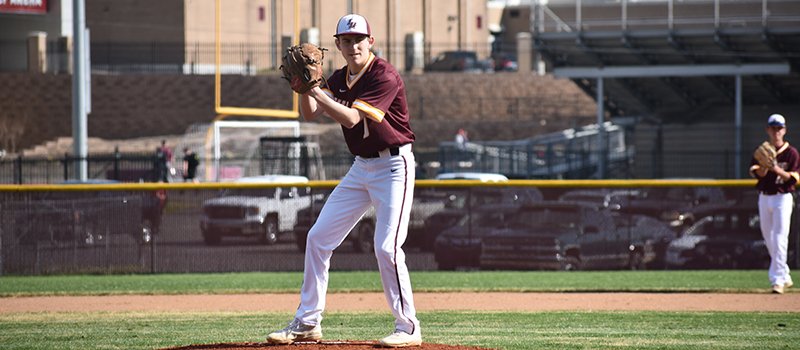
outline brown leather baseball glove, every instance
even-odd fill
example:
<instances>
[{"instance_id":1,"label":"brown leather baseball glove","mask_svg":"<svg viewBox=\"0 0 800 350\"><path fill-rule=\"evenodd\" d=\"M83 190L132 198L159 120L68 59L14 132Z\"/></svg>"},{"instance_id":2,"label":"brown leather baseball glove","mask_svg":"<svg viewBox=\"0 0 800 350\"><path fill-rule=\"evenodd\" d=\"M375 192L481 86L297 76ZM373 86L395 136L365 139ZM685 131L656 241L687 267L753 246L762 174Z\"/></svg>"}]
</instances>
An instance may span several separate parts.
<instances>
[{"instance_id":1,"label":"brown leather baseball glove","mask_svg":"<svg viewBox=\"0 0 800 350\"><path fill-rule=\"evenodd\" d=\"M756 149L753 156L762 168L766 168L771 169L775 164L775 160L777 152L770 142L765 141Z\"/></svg>"},{"instance_id":2,"label":"brown leather baseball glove","mask_svg":"<svg viewBox=\"0 0 800 350\"><path fill-rule=\"evenodd\" d=\"M302 94L307 92L313 88L324 84L324 77L322 67L325 49L309 43L302 44L289 47L284 54L280 68L282 72L283 78L290 82L290 87L296 92Z\"/></svg>"}]
</instances>

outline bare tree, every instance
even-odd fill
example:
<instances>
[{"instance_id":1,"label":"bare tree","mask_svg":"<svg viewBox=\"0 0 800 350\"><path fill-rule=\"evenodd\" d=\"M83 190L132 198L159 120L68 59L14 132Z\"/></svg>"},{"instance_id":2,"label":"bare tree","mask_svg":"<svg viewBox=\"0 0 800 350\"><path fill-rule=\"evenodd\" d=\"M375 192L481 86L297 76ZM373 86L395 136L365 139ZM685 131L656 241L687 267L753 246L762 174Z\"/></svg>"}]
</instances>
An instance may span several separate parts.
<instances>
[{"instance_id":1,"label":"bare tree","mask_svg":"<svg viewBox=\"0 0 800 350\"><path fill-rule=\"evenodd\" d=\"M26 128L27 120L24 115L0 114L0 149L8 153L14 153L17 151L16 147L18 142L21 138Z\"/></svg>"}]
</instances>

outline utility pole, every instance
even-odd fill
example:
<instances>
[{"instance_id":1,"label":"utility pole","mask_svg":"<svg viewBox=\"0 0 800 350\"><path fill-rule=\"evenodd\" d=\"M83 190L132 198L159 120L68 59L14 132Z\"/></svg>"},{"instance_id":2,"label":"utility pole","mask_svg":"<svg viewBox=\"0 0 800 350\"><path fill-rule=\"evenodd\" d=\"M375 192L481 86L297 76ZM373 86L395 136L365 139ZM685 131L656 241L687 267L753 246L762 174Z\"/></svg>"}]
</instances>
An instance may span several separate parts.
<instances>
[{"instance_id":1,"label":"utility pole","mask_svg":"<svg viewBox=\"0 0 800 350\"><path fill-rule=\"evenodd\" d=\"M87 140L88 136L87 115L87 108L89 99L87 96L87 81L86 76L89 72L87 52L88 43L86 42L85 13L85 0L73 0L73 64L74 66L72 78L72 121L73 155L75 159L75 179L82 181L87 181Z\"/></svg>"}]
</instances>

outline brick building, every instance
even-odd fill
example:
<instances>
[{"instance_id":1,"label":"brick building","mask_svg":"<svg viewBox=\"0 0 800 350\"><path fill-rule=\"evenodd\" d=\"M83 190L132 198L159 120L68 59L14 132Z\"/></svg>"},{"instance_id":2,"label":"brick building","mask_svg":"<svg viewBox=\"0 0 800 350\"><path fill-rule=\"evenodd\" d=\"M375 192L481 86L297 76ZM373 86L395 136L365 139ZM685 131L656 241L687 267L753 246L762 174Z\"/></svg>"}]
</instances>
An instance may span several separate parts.
<instances>
[{"instance_id":1,"label":"brick building","mask_svg":"<svg viewBox=\"0 0 800 350\"><path fill-rule=\"evenodd\" d=\"M360 13L370 20L376 40L376 51L402 70L410 68L412 60L406 57L408 44L416 38L423 49L421 59L425 61L444 50L475 50L481 58L489 55L490 39L487 0L387 0L383 1L350 0L224 0L221 4L221 45L251 47L250 54L231 60L227 64L251 64L256 69L275 69L282 49L299 35L303 41L316 42L324 47L333 48L333 30L339 17L350 12ZM215 20L215 0L176 0L154 1L124 0L86 0L86 24L90 31L93 48L96 44L167 47L172 50L158 50L158 58L141 50L134 50L126 57L117 57L118 61L131 63L156 63L175 66L190 72L212 64ZM22 13L13 9L0 7L0 41L23 41L32 36L44 36L50 41L63 40L67 47L72 33L72 2L64 0L42 0L43 7ZM24 46L4 47L5 53L0 61L0 71L21 71L27 68L27 51ZM93 52L93 61L106 59L101 52ZM332 63L337 66L343 63L337 56ZM67 67L67 63L59 63L58 67ZM298 10L295 23L295 3Z\"/></svg>"}]
</instances>

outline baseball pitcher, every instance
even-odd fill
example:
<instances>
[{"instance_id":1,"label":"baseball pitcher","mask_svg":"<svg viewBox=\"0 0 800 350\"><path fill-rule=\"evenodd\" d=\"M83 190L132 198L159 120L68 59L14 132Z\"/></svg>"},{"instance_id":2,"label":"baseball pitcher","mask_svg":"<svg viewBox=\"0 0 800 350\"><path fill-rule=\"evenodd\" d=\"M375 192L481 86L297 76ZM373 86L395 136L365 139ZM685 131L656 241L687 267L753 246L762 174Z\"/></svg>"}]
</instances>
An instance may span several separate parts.
<instances>
[{"instance_id":1,"label":"baseball pitcher","mask_svg":"<svg viewBox=\"0 0 800 350\"><path fill-rule=\"evenodd\" d=\"M325 81L322 77L322 59L324 52L315 46L306 44L290 48L284 57L282 69L293 90L300 94L301 113L306 120L312 120L323 114L341 124L346 143L355 160L348 172L328 198L307 238L301 301L293 320L287 327L269 334L267 340L274 344L289 344L299 341L319 341L322 337L321 323L328 283L330 260L334 249L342 243L348 233L372 205L376 210L374 247L386 299L395 319L393 332L379 341L382 346L391 347L417 346L422 343L420 328L415 309L410 279L402 246L406 238L415 180L415 160L411 146L416 137L410 128L404 83L397 71L386 61L375 56L371 51L374 41L368 21L360 15L352 14L339 18L334 42L348 64L336 71Z\"/></svg>"}]
</instances>

